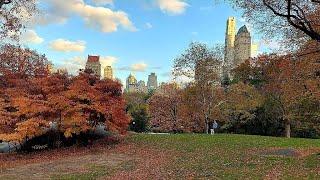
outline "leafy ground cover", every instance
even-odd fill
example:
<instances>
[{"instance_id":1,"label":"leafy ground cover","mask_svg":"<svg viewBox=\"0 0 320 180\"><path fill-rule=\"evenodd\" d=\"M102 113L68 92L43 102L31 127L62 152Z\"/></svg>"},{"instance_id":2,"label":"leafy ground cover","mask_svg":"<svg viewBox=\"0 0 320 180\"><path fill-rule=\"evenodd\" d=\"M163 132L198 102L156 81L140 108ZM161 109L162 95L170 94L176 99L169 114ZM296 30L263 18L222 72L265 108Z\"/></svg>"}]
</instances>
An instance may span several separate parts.
<instances>
[{"instance_id":1,"label":"leafy ground cover","mask_svg":"<svg viewBox=\"0 0 320 180\"><path fill-rule=\"evenodd\" d=\"M213 136L209 135L190 134L168 135L135 134L129 136L119 144L114 145L100 144L96 144L89 148L69 148L57 150L53 150L21 155L16 154L6 155L0 155L0 179L33 179L37 178L44 179L320 179L320 140L310 139L290 139L270 137L218 134Z\"/></svg>"}]
</instances>

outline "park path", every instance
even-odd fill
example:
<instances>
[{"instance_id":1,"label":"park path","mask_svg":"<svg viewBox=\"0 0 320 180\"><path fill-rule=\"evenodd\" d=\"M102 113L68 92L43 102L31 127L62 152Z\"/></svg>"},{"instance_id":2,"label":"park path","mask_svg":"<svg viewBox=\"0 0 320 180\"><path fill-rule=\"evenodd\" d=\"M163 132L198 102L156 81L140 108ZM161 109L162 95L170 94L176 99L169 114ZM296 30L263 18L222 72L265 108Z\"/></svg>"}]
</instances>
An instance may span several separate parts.
<instances>
[{"instance_id":1,"label":"park path","mask_svg":"<svg viewBox=\"0 0 320 180\"><path fill-rule=\"evenodd\" d=\"M81 174L100 173L95 179L149 179L150 177L153 179L162 179L164 174L168 174L168 172L164 172L164 167L168 160L168 153L164 151L158 151L145 147L140 147L130 143L121 143L114 146L102 146L89 148L76 148L56 150L52 150L29 154L13 154L6 156L4 154L0 155L0 179L42 179L60 179L61 177L64 179L68 179L69 175ZM97 172L92 167L103 168Z\"/></svg>"},{"instance_id":2,"label":"park path","mask_svg":"<svg viewBox=\"0 0 320 180\"><path fill-rule=\"evenodd\" d=\"M90 154L78 156L78 157L74 156L65 158L61 158L57 157L59 159L47 161L42 162L30 163L22 165L18 165L13 167L1 169L0 174L0 179L49 179L55 176L61 176L71 174L75 174L86 173L90 171L89 167L95 165L93 166L110 167L114 167L119 165L125 161L132 159L124 154L104 153L97 154Z\"/></svg>"}]
</instances>

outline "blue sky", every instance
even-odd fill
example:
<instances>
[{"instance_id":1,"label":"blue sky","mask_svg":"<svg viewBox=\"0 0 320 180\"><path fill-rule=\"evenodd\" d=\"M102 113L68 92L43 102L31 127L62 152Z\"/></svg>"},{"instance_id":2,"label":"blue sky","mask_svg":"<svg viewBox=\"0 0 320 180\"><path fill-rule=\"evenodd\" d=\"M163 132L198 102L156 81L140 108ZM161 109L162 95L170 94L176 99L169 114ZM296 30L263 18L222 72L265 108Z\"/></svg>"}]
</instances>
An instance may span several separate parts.
<instances>
[{"instance_id":1,"label":"blue sky","mask_svg":"<svg viewBox=\"0 0 320 180\"><path fill-rule=\"evenodd\" d=\"M195 41L204 42L211 46L217 43L224 43L224 38L226 21L229 16L233 16L237 18L237 28L246 23L241 17L240 12L236 12L228 4L215 4L213 0L67 0L67 4L65 0L43 0L40 5L43 10L40 17L37 17L23 37L25 44L31 48L36 49L41 53L45 53L55 66L59 68L63 67L74 73L78 68L83 67L88 54L99 55L102 57L103 65L112 65L115 72L115 77L120 78L124 83L126 78L131 72L136 75L137 79L147 81L147 75L154 71L158 76L158 81L162 82L170 80L169 74L173 63L173 59L185 50L190 42ZM253 36L255 40L259 36L255 34Z\"/></svg>"}]
</instances>

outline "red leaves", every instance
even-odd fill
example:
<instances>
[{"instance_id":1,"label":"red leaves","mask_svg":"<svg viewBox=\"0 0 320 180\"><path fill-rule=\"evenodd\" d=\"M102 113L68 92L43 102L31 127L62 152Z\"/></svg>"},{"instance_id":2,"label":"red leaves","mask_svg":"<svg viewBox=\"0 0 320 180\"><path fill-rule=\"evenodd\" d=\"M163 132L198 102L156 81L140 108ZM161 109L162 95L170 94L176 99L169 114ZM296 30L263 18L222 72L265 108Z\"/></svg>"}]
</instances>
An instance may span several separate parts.
<instances>
[{"instance_id":1,"label":"red leaves","mask_svg":"<svg viewBox=\"0 0 320 180\"><path fill-rule=\"evenodd\" d=\"M22 141L26 139L41 135L45 133L44 128L51 122L56 122L58 126L58 130L68 137L93 130L98 123L105 123L107 129L121 133L125 132L129 123L129 119L125 112L125 104L121 94L121 86L118 82L100 80L95 77L85 74L81 74L78 76L69 78L65 76L57 74L50 75L52 76L20 80L24 83L16 83L9 87L5 87L3 91L0 91L0 120L0 134L3 133L0 138L7 141ZM8 134L8 124L12 129Z\"/></svg>"}]
</instances>

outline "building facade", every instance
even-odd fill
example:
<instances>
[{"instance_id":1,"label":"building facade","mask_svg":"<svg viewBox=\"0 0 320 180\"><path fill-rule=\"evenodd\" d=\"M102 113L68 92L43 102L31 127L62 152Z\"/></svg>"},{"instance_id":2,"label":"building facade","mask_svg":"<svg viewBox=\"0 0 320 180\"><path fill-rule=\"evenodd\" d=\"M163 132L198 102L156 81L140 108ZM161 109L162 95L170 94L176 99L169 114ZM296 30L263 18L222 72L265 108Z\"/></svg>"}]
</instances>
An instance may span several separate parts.
<instances>
[{"instance_id":1,"label":"building facade","mask_svg":"<svg viewBox=\"0 0 320 180\"><path fill-rule=\"evenodd\" d=\"M113 70L111 66L106 66L104 69L104 79L113 79Z\"/></svg>"},{"instance_id":2,"label":"building facade","mask_svg":"<svg viewBox=\"0 0 320 180\"><path fill-rule=\"evenodd\" d=\"M141 80L139 81L138 82L136 87L136 91L138 92L147 93L148 91L148 89L146 85L145 81Z\"/></svg>"},{"instance_id":3,"label":"building facade","mask_svg":"<svg viewBox=\"0 0 320 180\"><path fill-rule=\"evenodd\" d=\"M137 84L137 79L136 81L135 75L134 77L131 73L126 80L126 92L134 92L136 88Z\"/></svg>"},{"instance_id":4,"label":"building facade","mask_svg":"<svg viewBox=\"0 0 320 180\"><path fill-rule=\"evenodd\" d=\"M155 73L151 73L148 77L148 79L147 86L149 90L154 89L156 89L158 86L157 77Z\"/></svg>"},{"instance_id":5,"label":"building facade","mask_svg":"<svg viewBox=\"0 0 320 180\"><path fill-rule=\"evenodd\" d=\"M148 79L148 84L151 87L147 86L146 85L145 81L142 80L138 81L137 80L134 75L130 74L126 80L126 85L125 92L130 93L137 93L135 92L144 93L148 93L149 91L157 88L157 78L155 74L156 73L151 73L151 78ZM150 75L149 76L150 78Z\"/></svg>"},{"instance_id":6,"label":"building facade","mask_svg":"<svg viewBox=\"0 0 320 180\"><path fill-rule=\"evenodd\" d=\"M96 56L88 55L88 59L87 60L85 69L87 70L91 70L92 72L93 73L99 77L101 77L101 71L100 56Z\"/></svg>"},{"instance_id":7,"label":"building facade","mask_svg":"<svg viewBox=\"0 0 320 180\"><path fill-rule=\"evenodd\" d=\"M242 26L239 30L236 36L235 43L235 52L236 52L234 56L233 67L234 68L238 66L246 60L250 59L251 55L251 46L252 48L251 41L251 36L246 26Z\"/></svg>"},{"instance_id":8,"label":"building facade","mask_svg":"<svg viewBox=\"0 0 320 180\"><path fill-rule=\"evenodd\" d=\"M227 21L226 35L225 40L225 51L222 74L224 79L227 76L232 79L231 70L235 68L245 61L245 60L250 59L252 53L251 50L252 44L252 40L251 35L246 26L242 26L236 34L236 21L234 17L230 17Z\"/></svg>"},{"instance_id":9,"label":"building facade","mask_svg":"<svg viewBox=\"0 0 320 180\"><path fill-rule=\"evenodd\" d=\"M233 60L234 62L234 56L235 52L234 51L236 31L236 21L234 17L229 17L227 21L226 27L225 42L225 50L223 67L224 69L224 74L227 73L227 74L231 71Z\"/></svg>"}]
</instances>

